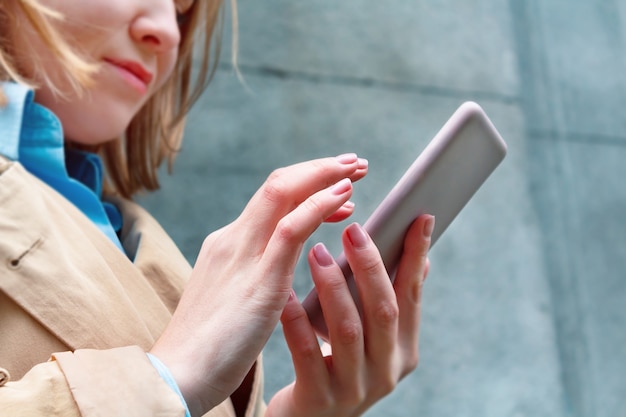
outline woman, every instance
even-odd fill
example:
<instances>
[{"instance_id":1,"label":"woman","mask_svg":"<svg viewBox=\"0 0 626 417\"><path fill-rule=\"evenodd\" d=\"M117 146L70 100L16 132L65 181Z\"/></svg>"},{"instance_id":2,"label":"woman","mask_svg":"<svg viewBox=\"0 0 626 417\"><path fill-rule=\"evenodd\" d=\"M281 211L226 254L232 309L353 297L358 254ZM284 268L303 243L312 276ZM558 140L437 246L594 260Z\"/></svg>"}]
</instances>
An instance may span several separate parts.
<instances>
[{"instance_id":1,"label":"woman","mask_svg":"<svg viewBox=\"0 0 626 417\"><path fill-rule=\"evenodd\" d=\"M220 23L220 1L98 0L71 3L63 0L21 0L0 3L0 77L1 81L0 140L0 283L0 371L0 411L9 415L180 415L357 416L390 391L401 378L416 366L420 289L428 268L427 254L434 218L422 215L407 234L403 259L393 287L373 243L358 224L346 227L343 246L354 273L365 308L361 320L340 271L322 244L316 245L308 256L329 329L333 354L323 357L314 332L291 288L295 264L305 240L324 221L341 221L351 214L352 183L367 174L367 162L353 154L311 161L276 170L251 200L238 219L207 237L192 269L153 218L129 199L136 191L157 188L156 171L162 161L172 159L180 143L186 112L208 81L215 63L211 51L220 44L211 37ZM262 371L258 356L280 318L296 371L296 381L278 393L266 407L262 399ZM192 51L199 40L201 69L194 85L190 83Z\"/></svg>"}]
</instances>

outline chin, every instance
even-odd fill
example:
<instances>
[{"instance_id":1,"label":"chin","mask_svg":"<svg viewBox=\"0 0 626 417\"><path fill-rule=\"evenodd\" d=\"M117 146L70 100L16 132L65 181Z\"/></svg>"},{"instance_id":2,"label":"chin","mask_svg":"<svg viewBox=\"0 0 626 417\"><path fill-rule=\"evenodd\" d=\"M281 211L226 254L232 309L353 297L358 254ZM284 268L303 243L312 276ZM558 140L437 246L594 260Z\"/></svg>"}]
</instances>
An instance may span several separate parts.
<instances>
[{"instance_id":1,"label":"chin","mask_svg":"<svg viewBox=\"0 0 626 417\"><path fill-rule=\"evenodd\" d=\"M103 144L121 137L127 129L132 119L128 116L134 114L133 109L129 109L122 106L100 106L100 108L94 106L92 107L87 107L82 111L75 110L70 112L65 112L61 118L62 124L64 129L65 139L83 145L94 146Z\"/></svg>"},{"instance_id":2,"label":"chin","mask_svg":"<svg viewBox=\"0 0 626 417\"><path fill-rule=\"evenodd\" d=\"M65 132L65 139L77 144L89 146L96 146L101 145L119 138L123 135L129 124L124 125L119 127L110 125L106 126L75 126L71 129L67 129Z\"/></svg>"},{"instance_id":3,"label":"chin","mask_svg":"<svg viewBox=\"0 0 626 417\"><path fill-rule=\"evenodd\" d=\"M97 146L116 139L123 135L143 103L137 101L123 100L114 95L104 94L96 92L81 100L76 100L68 102L57 101L52 103L49 107L59 118L63 127L65 139L81 145L92 146Z\"/></svg>"}]
</instances>

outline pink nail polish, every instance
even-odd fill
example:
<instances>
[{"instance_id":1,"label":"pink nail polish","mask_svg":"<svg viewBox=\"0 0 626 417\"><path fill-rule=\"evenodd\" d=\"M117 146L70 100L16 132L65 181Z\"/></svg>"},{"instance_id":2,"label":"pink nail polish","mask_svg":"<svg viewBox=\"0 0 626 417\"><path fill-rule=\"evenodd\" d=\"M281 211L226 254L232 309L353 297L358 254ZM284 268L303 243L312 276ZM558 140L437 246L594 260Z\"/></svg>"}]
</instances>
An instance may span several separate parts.
<instances>
[{"instance_id":1,"label":"pink nail polish","mask_svg":"<svg viewBox=\"0 0 626 417\"><path fill-rule=\"evenodd\" d=\"M320 266L325 267L332 265L334 262L334 260L324 244L318 242L313 248L313 254L316 261Z\"/></svg>"},{"instance_id":2,"label":"pink nail polish","mask_svg":"<svg viewBox=\"0 0 626 417\"><path fill-rule=\"evenodd\" d=\"M369 241L369 239L366 233L359 224L354 223L347 227L347 231L348 237L350 241L355 248L365 248Z\"/></svg>"},{"instance_id":3,"label":"pink nail polish","mask_svg":"<svg viewBox=\"0 0 626 417\"><path fill-rule=\"evenodd\" d=\"M351 180L347 178L346 178L334 184L330 189L331 191L334 195L341 195L351 190L352 186Z\"/></svg>"},{"instance_id":4,"label":"pink nail polish","mask_svg":"<svg viewBox=\"0 0 626 417\"><path fill-rule=\"evenodd\" d=\"M347 209L351 210L355 208L355 203L351 201L347 201L341 206Z\"/></svg>"},{"instance_id":5,"label":"pink nail polish","mask_svg":"<svg viewBox=\"0 0 626 417\"><path fill-rule=\"evenodd\" d=\"M358 159L356 154L354 153L345 153L347 154L342 154L336 157L337 161L343 164L351 164L356 163Z\"/></svg>"},{"instance_id":6,"label":"pink nail polish","mask_svg":"<svg viewBox=\"0 0 626 417\"><path fill-rule=\"evenodd\" d=\"M428 219L425 221L424 226L423 233L424 237L429 238L431 237L434 229L435 223L435 217L431 215L430 215Z\"/></svg>"}]
</instances>

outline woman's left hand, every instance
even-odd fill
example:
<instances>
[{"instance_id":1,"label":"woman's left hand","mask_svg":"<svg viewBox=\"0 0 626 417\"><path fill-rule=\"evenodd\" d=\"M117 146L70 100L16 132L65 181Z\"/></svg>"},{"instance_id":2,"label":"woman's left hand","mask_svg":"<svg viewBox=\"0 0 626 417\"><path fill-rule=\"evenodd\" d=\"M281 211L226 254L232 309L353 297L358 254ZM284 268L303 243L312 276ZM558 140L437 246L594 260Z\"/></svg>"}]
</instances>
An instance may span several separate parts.
<instances>
[{"instance_id":1,"label":"woman's left hand","mask_svg":"<svg viewBox=\"0 0 626 417\"><path fill-rule=\"evenodd\" d=\"M355 224L348 227L343 236L344 251L353 272L363 306L363 318L359 314L340 269L323 245L317 244L309 254L310 267L329 331L332 354L324 356L318 344L318 340L305 312L294 295L284 309L281 319L286 340L292 355L296 377L294 382L277 393L268 404L267 417L308 416L358 417L374 403L392 391L400 380L418 365L418 333L422 284L428 272L429 263L427 256L435 218L429 215L422 215L413 224L406 235L403 255L400 262L395 282L391 283L376 247L360 226Z\"/></svg>"}]
</instances>

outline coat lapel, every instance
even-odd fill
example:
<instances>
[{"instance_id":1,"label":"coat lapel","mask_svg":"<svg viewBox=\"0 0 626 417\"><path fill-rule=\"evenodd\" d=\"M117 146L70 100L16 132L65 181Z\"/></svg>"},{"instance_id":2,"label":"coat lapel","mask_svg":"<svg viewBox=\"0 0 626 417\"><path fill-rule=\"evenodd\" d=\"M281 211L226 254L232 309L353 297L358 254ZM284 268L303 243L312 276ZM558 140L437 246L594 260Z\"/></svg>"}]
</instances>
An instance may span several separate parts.
<instances>
[{"instance_id":1,"label":"coat lapel","mask_svg":"<svg viewBox=\"0 0 626 417\"><path fill-rule=\"evenodd\" d=\"M91 347L104 348L133 344L149 348L169 320L171 307L163 303L154 285L143 276L142 269L135 265L75 207L52 189L24 170L20 163L8 163L0 174L0 255L6 257L0 265L0 289L72 349ZM152 256L138 249L137 257L146 265ZM134 230L134 239L127 240L142 243L141 230ZM152 276L159 276L159 271L153 271Z\"/></svg>"}]
</instances>

